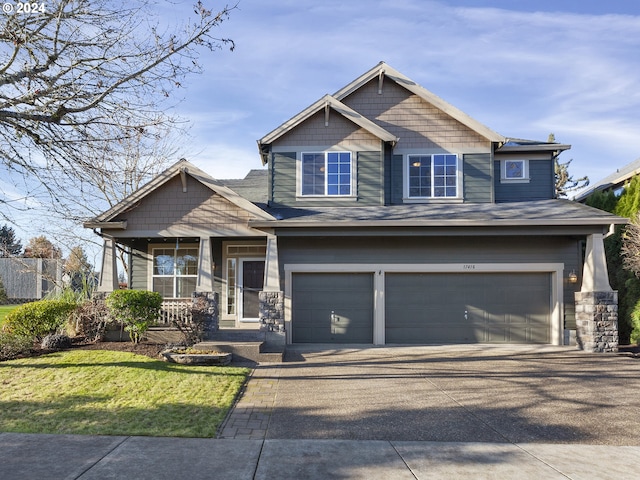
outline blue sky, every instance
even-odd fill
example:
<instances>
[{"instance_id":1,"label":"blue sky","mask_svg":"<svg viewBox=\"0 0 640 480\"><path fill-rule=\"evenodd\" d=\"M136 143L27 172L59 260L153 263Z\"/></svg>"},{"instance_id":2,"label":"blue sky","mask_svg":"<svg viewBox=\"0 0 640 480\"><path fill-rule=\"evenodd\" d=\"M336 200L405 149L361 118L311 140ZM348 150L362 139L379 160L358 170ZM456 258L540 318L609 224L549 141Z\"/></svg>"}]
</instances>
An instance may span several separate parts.
<instances>
[{"instance_id":1,"label":"blue sky","mask_svg":"<svg viewBox=\"0 0 640 480\"><path fill-rule=\"evenodd\" d=\"M176 113L192 121L187 157L216 178L242 177L252 168L261 168L255 141L324 95L336 91L382 60L476 119L504 136L543 140L553 131L558 141L573 145L560 159L573 161L569 170L575 176L588 175L593 183L640 156L640 2L588 0L565 1L517 0L402 0L386 1L364 0L240 0L238 7L217 32L219 36L232 38L236 44L235 52L220 51L203 56L204 73L187 81Z\"/></svg>"},{"instance_id":2,"label":"blue sky","mask_svg":"<svg viewBox=\"0 0 640 480\"><path fill-rule=\"evenodd\" d=\"M510 137L545 140L552 131L559 142L571 144L573 148L561 156L561 161L573 160L569 171L576 177L588 175L592 184L640 156L640 2L630 0L294 0L239 0L238 7L214 34L235 40L235 51L202 52L203 74L187 78L178 94L182 100L172 112L191 122L189 136L184 138L184 156L216 178L242 178L251 168L262 168L255 141L326 94L332 94L383 60L399 71L500 134ZM195 0L174 0L164 11L168 20L189 17ZM17 230L23 241L44 231L37 218Z\"/></svg>"}]
</instances>

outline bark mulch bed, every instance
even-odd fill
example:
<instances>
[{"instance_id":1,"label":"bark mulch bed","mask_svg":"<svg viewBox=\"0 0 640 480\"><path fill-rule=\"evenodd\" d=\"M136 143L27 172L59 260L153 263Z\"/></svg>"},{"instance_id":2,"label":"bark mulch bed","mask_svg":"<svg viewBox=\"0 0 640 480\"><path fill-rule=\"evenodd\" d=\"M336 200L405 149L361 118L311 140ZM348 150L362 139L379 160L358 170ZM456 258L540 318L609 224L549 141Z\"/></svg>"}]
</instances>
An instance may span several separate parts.
<instances>
[{"instance_id":1,"label":"bark mulch bed","mask_svg":"<svg viewBox=\"0 0 640 480\"><path fill-rule=\"evenodd\" d=\"M166 345L153 343L141 342L137 344L126 341L121 342L114 342L76 343L72 347L73 349L96 350L107 350L128 352L147 356L154 359L159 359L159 353L166 349Z\"/></svg>"}]
</instances>

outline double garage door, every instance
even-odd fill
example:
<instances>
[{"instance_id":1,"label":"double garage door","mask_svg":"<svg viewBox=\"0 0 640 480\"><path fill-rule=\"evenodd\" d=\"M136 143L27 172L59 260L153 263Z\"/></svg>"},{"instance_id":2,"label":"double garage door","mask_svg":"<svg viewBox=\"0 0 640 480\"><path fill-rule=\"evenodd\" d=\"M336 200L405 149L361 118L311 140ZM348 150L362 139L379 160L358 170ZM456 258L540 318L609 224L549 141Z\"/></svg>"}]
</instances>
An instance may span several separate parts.
<instances>
[{"instance_id":1,"label":"double garage door","mask_svg":"<svg viewBox=\"0 0 640 480\"><path fill-rule=\"evenodd\" d=\"M384 309L385 344L500 343L550 343L551 275L547 273L511 273L386 273L384 279L384 304L377 307ZM372 273L293 273L292 278L292 343L373 343L374 317L374 282Z\"/></svg>"}]
</instances>

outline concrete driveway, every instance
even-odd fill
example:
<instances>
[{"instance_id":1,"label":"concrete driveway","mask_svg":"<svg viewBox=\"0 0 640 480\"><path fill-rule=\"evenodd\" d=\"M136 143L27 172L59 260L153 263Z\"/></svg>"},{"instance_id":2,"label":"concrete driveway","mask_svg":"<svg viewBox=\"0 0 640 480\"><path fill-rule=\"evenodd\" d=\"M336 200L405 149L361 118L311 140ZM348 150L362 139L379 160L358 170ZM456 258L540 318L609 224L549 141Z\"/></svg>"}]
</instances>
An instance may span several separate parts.
<instances>
[{"instance_id":1,"label":"concrete driveway","mask_svg":"<svg viewBox=\"0 0 640 480\"><path fill-rule=\"evenodd\" d=\"M567 443L640 446L640 360L623 354L591 354L578 351L573 347L540 347L452 346L337 349L333 346L296 346L288 350L287 362L280 366L258 366L255 376L271 383L273 408L265 410L265 439L319 439L515 443Z\"/></svg>"}]
</instances>

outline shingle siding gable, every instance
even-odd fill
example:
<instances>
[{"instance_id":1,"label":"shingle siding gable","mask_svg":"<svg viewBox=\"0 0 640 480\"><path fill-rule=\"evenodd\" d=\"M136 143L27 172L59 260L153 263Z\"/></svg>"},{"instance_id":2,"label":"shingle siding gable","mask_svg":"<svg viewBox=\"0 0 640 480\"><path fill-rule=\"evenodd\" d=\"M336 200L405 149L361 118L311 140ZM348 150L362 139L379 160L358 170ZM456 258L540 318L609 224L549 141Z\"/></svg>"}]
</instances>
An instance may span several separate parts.
<instances>
[{"instance_id":1,"label":"shingle siding gable","mask_svg":"<svg viewBox=\"0 0 640 480\"><path fill-rule=\"evenodd\" d=\"M378 84L377 80L369 82L341 101L401 139L396 148L405 149L442 149L456 151L467 149L484 149L488 152L490 148L490 142L485 138L416 95L410 92L389 79L385 79L381 95L378 94Z\"/></svg>"},{"instance_id":2,"label":"shingle siding gable","mask_svg":"<svg viewBox=\"0 0 640 480\"><path fill-rule=\"evenodd\" d=\"M379 149L380 140L374 135L350 121L337 112L330 110L328 126L325 126L325 115L324 111L315 114L294 129L285 134L272 144L274 151L283 148L295 147L324 146L328 147L333 146L347 150L364 149Z\"/></svg>"},{"instance_id":3,"label":"shingle siding gable","mask_svg":"<svg viewBox=\"0 0 640 480\"><path fill-rule=\"evenodd\" d=\"M127 220L127 230L138 231L161 231L173 226L179 226L186 231L191 230L195 231L208 229L213 224L232 230L238 225L247 225L250 214L212 191L193 178L188 177L187 184L187 192L183 192L182 183L180 177L175 177L159 188L153 191L139 202L137 206L119 215L115 220Z\"/></svg>"}]
</instances>

